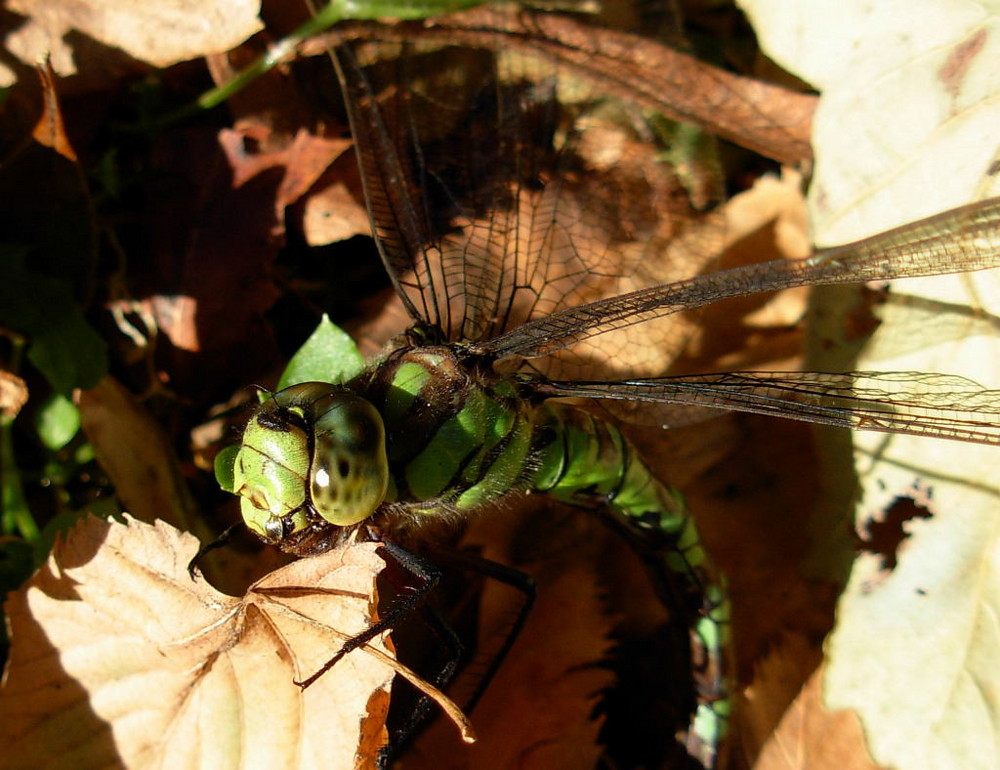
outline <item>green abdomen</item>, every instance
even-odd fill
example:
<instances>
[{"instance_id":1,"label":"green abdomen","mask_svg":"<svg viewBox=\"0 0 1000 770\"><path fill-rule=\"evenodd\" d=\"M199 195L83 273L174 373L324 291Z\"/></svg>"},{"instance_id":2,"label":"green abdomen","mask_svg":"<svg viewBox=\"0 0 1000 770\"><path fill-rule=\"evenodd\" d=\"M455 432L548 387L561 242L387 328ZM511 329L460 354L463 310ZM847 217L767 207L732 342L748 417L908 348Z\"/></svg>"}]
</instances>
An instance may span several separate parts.
<instances>
[{"instance_id":1,"label":"green abdomen","mask_svg":"<svg viewBox=\"0 0 1000 770\"><path fill-rule=\"evenodd\" d=\"M726 728L728 708L724 658L728 632L728 604L701 545L694 523L679 494L659 483L616 426L561 402L546 402L536 408L517 396L513 385L465 371L447 347L402 351L376 369L362 392L385 417L391 481L388 502L406 507L417 518L453 510L465 511L513 491L533 491L574 506L610 514L662 576L672 604L680 603L689 623L697 703L689 744L694 755L709 759Z\"/></svg>"},{"instance_id":2,"label":"green abdomen","mask_svg":"<svg viewBox=\"0 0 1000 770\"><path fill-rule=\"evenodd\" d=\"M665 598L674 608L679 599L690 626L691 659L696 688L696 713L688 739L689 752L710 764L727 729L729 709L726 654L729 630L729 605L719 576L715 575L701 542L694 522L680 495L657 480L616 426L582 410L557 402L548 402L537 409L531 488L568 504L610 514L663 578Z\"/></svg>"}]
</instances>

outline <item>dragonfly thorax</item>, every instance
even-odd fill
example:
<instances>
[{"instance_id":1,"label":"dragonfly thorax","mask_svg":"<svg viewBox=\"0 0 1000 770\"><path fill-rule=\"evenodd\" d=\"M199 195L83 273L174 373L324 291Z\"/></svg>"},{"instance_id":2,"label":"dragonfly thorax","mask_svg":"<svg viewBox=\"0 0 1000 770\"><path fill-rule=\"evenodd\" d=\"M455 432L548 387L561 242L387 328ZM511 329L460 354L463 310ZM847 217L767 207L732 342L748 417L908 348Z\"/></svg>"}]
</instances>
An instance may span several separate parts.
<instances>
[{"instance_id":1,"label":"dragonfly thorax","mask_svg":"<svg viewBox=\"0 0 1000 770\"><path fill-rule=\"evenodd\" d=\"M418 525L427 519L464 511L512 491L528 489L526 466L534 429L534 408L518 394L514 385L497 377L485 363L464 359L460 351L450 345L398 349L352 384L352 388L380 411L386 428L390 481L386 511L405 512L410 523ZM382 524L391 528L395 524L390 514Z\"/></svg>"}]
</instances>

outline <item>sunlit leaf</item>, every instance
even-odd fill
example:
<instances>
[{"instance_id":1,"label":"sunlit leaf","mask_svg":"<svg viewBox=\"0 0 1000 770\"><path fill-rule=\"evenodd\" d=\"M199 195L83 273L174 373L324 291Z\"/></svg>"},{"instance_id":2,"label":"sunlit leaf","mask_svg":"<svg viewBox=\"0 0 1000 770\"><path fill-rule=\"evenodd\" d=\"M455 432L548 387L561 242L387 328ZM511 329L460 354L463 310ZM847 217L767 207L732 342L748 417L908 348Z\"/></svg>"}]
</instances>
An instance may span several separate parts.
<instances>
[{"instance_id":1,"label":"sunlit leaf","mask_svg":"<svg viewBox=\"0 0 1000 770\"><path fill-rule=\"evenodd\" d=\"M347 381L358 374L364 367L364 359L351 337L330 321L325 313L318 326L289 362L278 384L279 390L295 384L312 381L339 383Z\"/></svg>"},{"instance_id":2,"label":"sunlit leaf","mask_svg":"<svg viewBox=\"0 0 1000 770\"><path fill-rule=\"evenodd\" d=\"M46 401L39 411L36 417L36 427L39 437L46 446L53 451L61 449L75 436L80 427L81 421L79 409L66 397L56 394Z\"/></svg>"},{"instance_id":3,"label":"sunlit leaf","mask_svg":"<svg viewBox=\"0 0 1000 770\"><path fill-rule=\"evenodd\" d=\"M0 739L5 747L4 767L105 767L108 762L133 767L319 768L369 766L379 747L363 743L363 734L382 740L392 669L362 648L349 655L305 692L293 683L320 668L348 637L369 625L373 579L383 564L371 545L359 545L295 563L254 584L242 598L229 597L187 574L187 563L197 550L197 541L161 523L146 525L126 516L126 525L88 518L58 544L46 565L7 604L14 643L0 699Z\"/></svg>"},{"instance_id":4,"label":"sunlit leaf","mask_svg":"<svg viewBox=\"0 0 1000 770\"><path fill-rule=\"evenodd\" d=\"M127 53L135 59L162 66L228 49L238 44L260 29L259 4L248 0L230 0L192 4L184 0L170 0L153 4L129 2L56 2L40 4L31 0L17 0L9 8L26 18L13 40L8 40L9 48L31 66L47 53L52 56L54 69L62 76L74 74L80 69L88 70L87 47L55 44L74 33Z\"/></svg>"}]
</instances>

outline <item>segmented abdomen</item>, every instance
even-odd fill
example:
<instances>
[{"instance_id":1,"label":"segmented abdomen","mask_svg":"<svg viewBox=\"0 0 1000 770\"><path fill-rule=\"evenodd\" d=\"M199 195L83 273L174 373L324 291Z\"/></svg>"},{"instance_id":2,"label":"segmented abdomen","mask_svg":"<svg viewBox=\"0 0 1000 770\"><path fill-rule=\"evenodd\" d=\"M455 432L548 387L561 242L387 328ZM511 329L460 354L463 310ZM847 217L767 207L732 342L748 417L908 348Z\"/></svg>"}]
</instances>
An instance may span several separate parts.
<instances>
[{"instance_id":1,"label":"segmented abdomen","mask_svg":"<svg viewBox=\"0 0 1000 770\"><path fill-rule=\"evenodd\" d=\"M558 401L534 407L520 397L512 383L474 374L461 365L449 348L402 349L357 386L359 392L373 403L386 421L389 466L392 476L388 501L409 511L414 520L450 510L462 514L513 490L533 490L573 506L608 513L624 536L636 545L659 576L664 601L688 619L697 709L687 737L687 750L707 767L714 767L716 750L727 728L729 704L724 659L728 644L729 608L723 587L711 568L693 521L679 494L658 482L616 426Z\"/></svg>"},{"instance_id":2,"label":"segmented abdomen","mask_svg":"<svg viewBox=\"0 0 1000 770\"><path fill-rule=\"evenodd\" d=\"M729 606L720 578L716 576L702 547L694 521L678 493L659 483L617 427L577 408L550 401L537 409L533 454L537 464L531 480L532 488L573 506L605 510L614 517L627 538L647 554L647 560L664 573L661 587L672 607L680 600L690 623L691 654L696 687L697 709L687 738L688 750L708 768L714 765L716 751L727 730L729 710L726 657L729 639Z\"/></svg>"}]
</instances>

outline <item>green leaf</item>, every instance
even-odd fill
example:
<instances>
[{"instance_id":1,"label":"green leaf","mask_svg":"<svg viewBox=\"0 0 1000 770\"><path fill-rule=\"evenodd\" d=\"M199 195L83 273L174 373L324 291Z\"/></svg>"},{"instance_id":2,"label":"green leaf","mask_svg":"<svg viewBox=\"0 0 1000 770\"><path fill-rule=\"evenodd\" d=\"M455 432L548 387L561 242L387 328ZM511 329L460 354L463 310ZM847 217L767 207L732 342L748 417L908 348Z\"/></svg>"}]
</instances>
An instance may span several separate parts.
<instances>
[{"instance_id":1,"label":"green leaf","mask_svg":"<svg viewBox=\"0 0 1000 770\"><path fill-rule=\"evenodd\" d=\"M328 382L336 384L343 383L359 374L364 367L364 359L353 340L344 331L334 324L324 315L316 329L291 359L278 383L278 390L300 383L313 381Z\"/></svg>"},{"instance_id":2,"label":"green leaf","mask_svg":"<svg viewBox=\"0 0 1000 770\"><path fill-rule=\"evenodd\" d=\"M6 597L7 593L18 588L30 577L36 566L33 557L32 546L23 540L12 538L7 538L0 542L0 596Z\"/></svg>"},{"instance_id":3,"label":"green leaf","mask_svg":"<svg viewBox=\"0 0 1000 770\"><path fill-rule=\"evenodd\" d=\"M216 456L214 462L214 471L216 479L219 485L224 491L235 494L235 480L234 475L235 461L241 447L241 444L233 444L222 449Z\"/></svg>"},{"instance_id":4,"label":"green leaf","mask_svg":"<svg viewBox=\"0 0 1000 770\"><path fill-rule=\"evenodd\" d=\"M80 427L81 421L79 409L68 399L64 396L59 394L53 394L42 406L35 418L36 429L41 440L46 447L54 451L61 449L73 439Z\"/></svg>"},{"instance_id":5,"label":"green leaf","mask_svg":"<svg viewBox=\"0 0 1000 770\"><path fill-rule=\"evenodd\" d=\"M25 497L20 472L15 459L10 419L5 419L0 422L0 534L5 535L18 534L30 543L38 538L38 528L32 516Z\"/></svg>"},{"instance_id":6,"label":"green leaf","mask_svg":"<svg viewBox=\"0 0 1000 770\"><path fill-rule=\"evenodd\" d=\"M72 287L65 281L21 267L11 266L7 261L7 268L0 272L0 326L22 333L29 339L28 358L43 374L56 392L68 396L74 388L92 388L107 371L107 353L105 343L86 321L73 295ZM21 253L15 246L0 247L0 258L15 257Z\"/></svg>"}]
</instances>

